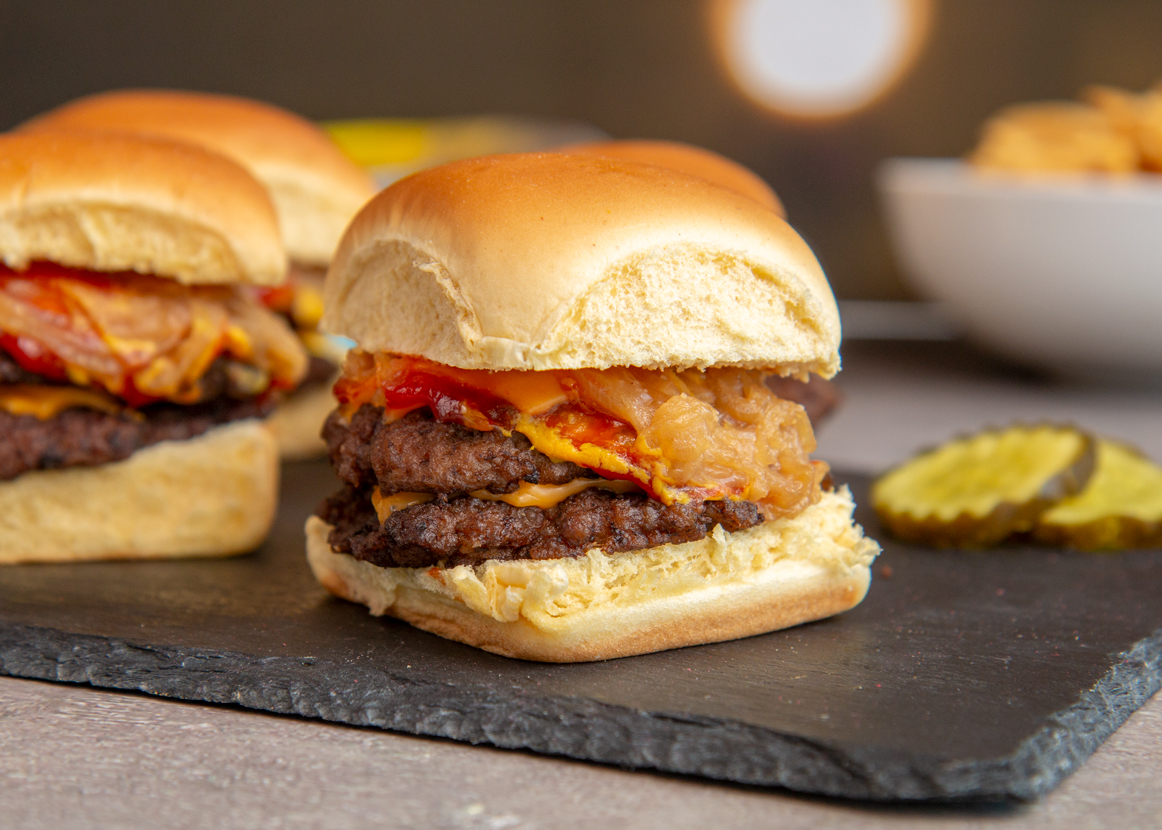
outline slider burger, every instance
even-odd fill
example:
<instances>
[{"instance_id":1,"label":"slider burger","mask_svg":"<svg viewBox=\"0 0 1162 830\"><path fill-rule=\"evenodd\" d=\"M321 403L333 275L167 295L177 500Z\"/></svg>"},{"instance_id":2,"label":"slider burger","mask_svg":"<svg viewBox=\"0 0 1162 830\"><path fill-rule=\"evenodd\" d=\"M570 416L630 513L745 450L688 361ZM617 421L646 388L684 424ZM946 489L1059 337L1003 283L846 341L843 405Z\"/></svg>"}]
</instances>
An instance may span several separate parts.
<instances>
[{"instance_id":1,"label":"slider burger","mask_svg":"<svg viewBox=\"0 0 1162 830\"><path fill-rule=\"evenodd\" d=\"M256 300L246 287L280 284L287 268L273 208L263 187L236 163L197 147L138 137L65 132L0 135L0 563L89 559L233 554L254 548L268 532L277 499L277 444L262 421L279 390L293 388L305 374L307 358L299 341L283 320Z\"/></svg>"},{"instance_id":2,"label":"slider burger","mask_svg":"<svg viewBox=\"0 0 1162 830\"><path fill-rule=\"evenodd\" d=\"M311 356L308 373L299 388L282 402L271 422L285 458L300 458L323 453L319 429L333 406L330 390L344 350L316 330L322 311L322 281L342 232L355 213L376 191L370 176L350 161L318 126L296 115L272 105L233 96L164 90L123 90L99 94L72 101L25 124L23 130L74 128L137 133L196 144L235 160L267 187L276 211L282 239L291 263L287 282L258 290L261 300L292 323Z\"/></svg>"},{"instance_id":3,"label":"slider burger","mask_svg":"<svg viewBox=\"0 0 1162 830\"><path fill-rule=\"evenodd\" d=\"M827 484L825 465L808 457L816 442L802 406L776 397L762 382L767 374L836 373L840 327L834 299L814 256L796 233L768 207L701 179L654 166L582 155L528 154L469 159L420 172L386 189L361 211L344 236L326 282L324 327L356 341L335 391L339 404L323 431L342 486L306 524L309 563L327 590L434 633L508 656L554 662L598 660L757 634L846 611L864 598L877 546L853 523L851 494Z\"/></svg>"}]
</instances>

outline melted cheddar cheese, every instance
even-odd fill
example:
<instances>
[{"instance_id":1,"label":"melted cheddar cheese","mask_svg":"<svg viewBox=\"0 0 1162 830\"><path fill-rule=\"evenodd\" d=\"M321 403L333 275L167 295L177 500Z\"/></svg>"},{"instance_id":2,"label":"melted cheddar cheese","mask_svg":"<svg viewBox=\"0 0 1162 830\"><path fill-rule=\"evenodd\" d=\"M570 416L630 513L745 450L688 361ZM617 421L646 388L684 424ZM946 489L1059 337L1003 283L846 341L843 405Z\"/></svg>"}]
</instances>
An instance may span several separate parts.
<instances>
[{"instance_id":1,"label":"melted cheddar cheese","mask_svg":"<svg viewBox=\"0 0 1162 830\"><path fill-rule=\"evenodd\" d=\"M502 501L516 507L536 507L547 509L555 506L565 499L585 490L594 488L603 489L618 493L641 492L641 488L633 482L601 479L576 479L570 482L559 485L541 485L522 482L515 492L504 494L495 494L485 490L472 491L471 496L484 500Z\"/></svg>"},{"instance_id":2,"label":"melted cheddar cheese","mask_svg":"<svg viewBox=\"0 0 1162 830\"><path fill-rule=\"evenodd\" d=\"M523 481L513 493L497 494L484 490L473 491L469 495L482 500L502 501L516 507L537 507L548 510L569 497L588 489L597 488L619 493L641 492L641 488L629 481L598 479L577 479L560 485L538 485ZM433 500L434 496L430 494L411 492L399 492L384 497L377 486L371 493L371 501L381 522L385 521L391 513Z\"/></svg>"},{"instance_id":3,"label":"melted cheddar cheese","mask_svg":"<svg viewBox=\"0 0 1162 830\"><path fill-rule=\"evenodd\" d=\"M371 496L371 500L381 523L393 512L405 509L413 505L430 501L435 497L431 494L408 492L398 492L386 497L382 495L378 487L373 489Z\"/></svg>"},{"instance_id":4,"label":"melted cheddar cheese","mask_svg":"<svg viewBox=\"0 0 1162 830\"><path fill-rule=\"evenodd\" d=\"M48 420L71 408L86 408L113 414L120 412L122 408L112 399L103 393L93 390L63 386L5 385L0 387L0 409L15 415L32 415L41 420Z\"/></svg>"}]
</instances>

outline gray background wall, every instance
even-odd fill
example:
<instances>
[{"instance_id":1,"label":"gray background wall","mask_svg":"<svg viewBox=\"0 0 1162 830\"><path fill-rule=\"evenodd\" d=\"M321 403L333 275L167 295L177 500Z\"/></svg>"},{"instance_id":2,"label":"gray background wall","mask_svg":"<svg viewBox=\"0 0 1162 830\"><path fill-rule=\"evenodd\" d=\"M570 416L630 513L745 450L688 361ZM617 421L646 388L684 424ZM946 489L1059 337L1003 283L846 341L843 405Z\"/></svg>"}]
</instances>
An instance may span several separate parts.
<instances>
[{"instance_id":1,"label":"gray background wall","mask_svg":"<svg viewBox=\"0 0 1162 830\"><path fill-rule=\"evenodd\" d=\"M88 92L123 86L166 86L228 92L264 98L312 117L526 114L587 120L618 137L663 137L703 144L750 165L778 189L794 223L813 244L841 298L898 298L910 296L895 270L877 208L871 173L880 159L893 155L957 155L969 149L982 118L1004 103L1073 95L1082 84L1103 81L1141 89L1162 77L1162 4L1153 0L936 0L931 36L908 76L874 108L839 121L800 123L759 110L740 95L721 71L710 44L706 5L700 0L360 0L249 2L242 0L86 0L0 1L0 128L7 128L45 108Z\"/></svg>"}]
</instances>

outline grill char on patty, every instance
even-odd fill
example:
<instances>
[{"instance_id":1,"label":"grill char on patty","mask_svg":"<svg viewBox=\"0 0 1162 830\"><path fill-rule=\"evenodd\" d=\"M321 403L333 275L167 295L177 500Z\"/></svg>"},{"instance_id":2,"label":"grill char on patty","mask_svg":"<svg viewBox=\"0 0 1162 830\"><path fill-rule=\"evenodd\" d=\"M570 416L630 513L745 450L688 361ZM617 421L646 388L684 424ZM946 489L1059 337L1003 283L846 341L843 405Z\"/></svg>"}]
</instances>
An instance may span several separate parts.
<instances>
[{"instance_id":1,"label":"grill char on patty","mask_svg":"<svg viewBox=\"0 0 1162 830\"><path fill-rule=\"evenodd\" d=\"M556 462L533 448L527 438L517 433L506 436L498 430L483 432L458 425L435 422L428 410L417 410L394 422L384 422L383 409L365 404L346 425L336 412L329 418L323 432L335 470L347 486L319 507L318 515L334 527L329 539L333 549L382 567L423 567L481 563L486 560L547 559L580 556L593 547L613 553L701 539L718 523L731 532L761 523L758 506L748 501L726 501L665 505L641 493L622 494L588 488L550 508L520 507L466 495L472 491L513 492L521 482L556 485L598 474L572 463ZM376 485L384 495L403 491L436 495L436 499L393 512L381 524L369 496Z\"/></svg>"}]
</instances>

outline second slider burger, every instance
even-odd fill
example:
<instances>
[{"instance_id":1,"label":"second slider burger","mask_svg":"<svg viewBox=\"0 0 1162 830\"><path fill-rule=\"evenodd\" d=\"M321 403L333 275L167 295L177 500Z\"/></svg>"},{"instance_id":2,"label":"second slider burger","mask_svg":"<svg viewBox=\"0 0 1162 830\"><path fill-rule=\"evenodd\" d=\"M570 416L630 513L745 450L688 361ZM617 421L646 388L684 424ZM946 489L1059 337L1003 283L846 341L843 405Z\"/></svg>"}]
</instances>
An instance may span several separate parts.
<instances>
[{"instance_id":1,"label":"second slider burger","mask_svg":"<svg viewBox=\"0 0 1162 830\"><path fill-rule=\"evenodd\" d=\"M846 611L864 598L877 546L853 524L851 495L824 485L827 466L808 457L816 444L803 407L775 397L762 382L767 373L833 375L839 367L840 322L831 291L811 251L782 218L751 199L677 171L612 159L561 153L476 158L424 171L395 184L370 202L349 227L327 277L324 328L356 341L335 391L340 405L324 429L333 464L345 485L307 523L309 562L327 590L435 633L508 656L558 662L604 659L757 634Z\"/></svg>"},{"instance_id":2,"label":"second slider burger","mask_svg":"<svg viewBox=\"0 0 1162 830\"><path fill-rule=\"evenodd\" d=\"M260 293L265 303L287 318L298 332L311 358L307 376L298 388L284 398L270 422L285 458L301 458L323 454L318 432L331 406L330 388L344 351L317 332L323 277L346 224L376 190L369 176L344 156L323 130L300 116L270 104L229 95L169 90L116 90L73 100L21 126L26 131L77 129L130 133L191 143L233 159L265 185L273 203L289 264L289 278L281 285L264 287Z\"/></svg>"},{"instance_id":3,"label":"second slider burger","mask_svg":"<svg viewBox=\"0 0 1162 830\"><path fill-rule=\"evenodd\" d=\"M260 304L246 287L281 283L287 267L273 208L263 187L236 163L196 147L137 137L68 132L0 135L0 562L230 554L250 550L264 539L273 517L278 483L278 445L260 418L268 413L278 391L293 388L306 371L306 356L298 339L281 318Z\"/></svg>"}]
</instances>

